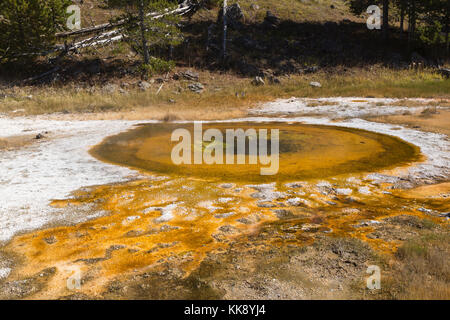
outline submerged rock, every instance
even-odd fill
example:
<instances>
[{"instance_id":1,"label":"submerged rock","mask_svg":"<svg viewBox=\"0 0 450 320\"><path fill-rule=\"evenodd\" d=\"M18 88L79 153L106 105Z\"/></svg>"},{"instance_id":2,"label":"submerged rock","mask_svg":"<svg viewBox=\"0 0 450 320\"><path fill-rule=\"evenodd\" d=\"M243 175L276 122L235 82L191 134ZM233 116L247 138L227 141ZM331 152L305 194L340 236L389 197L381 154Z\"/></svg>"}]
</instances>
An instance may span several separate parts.
<instances>
[{"instance_id":1,"label":"submerged rock","mask_svg":"<svg viewBox=\"0 0 450 320\"><path fill-rule=\"evenodd\" d=\"M284 219L289 219L294 217L294 215L291 211L284 209L276 209L278 210L273 210L273 211L279 219L283 220Z\"/></svg>"},{"instance_id":2,"label":"submerged rock","mask_svg":"<svg viewBox=\"0 0 450 320\"><path fill-rule=\"evenodd\" d=\"M233 187L234 185L230 183L223 183L225 184L220 184L219 187L225 189L229 189Z\"/></svg>"},{"instance_id":3,"label":"submerged rock","mask_svg":"<svg viewBox=\"0 0 450 320\"><path fill-rule=\"evenodd\" d=\"M42 239L48 244L53 244L57 242L57 241L55 237L55 236L52 235L52 236Z\"/></svg>"},{"instance_id":4,"label":"submerged rock","mask_svg":"<svg viewBox=\"0 0 450 320\"><path fill-rule=\"evenodd\" d=\"M295 197L297 198L292 198L287 200L286 203L291 206L303 206L310 207L311 203L307 200L301 198Z\"/></svg>"},{"instance_id":5,"label":"submerged rock","mask_svg":"<svg viewBox=\"0 0 450 320\"><path fill-rule=\"evenodd\" d=\"M236 214L233 212L227 212L229 213L217 214L213 217L220 219L226 218L232 216Z\"/></svg>"},{"instance_id":6,"label":"submerged rock","mask_svg":"<svg viewBox=\"0 0 450 320\"><path fill-rule=\"evenodd\" d=\"M291 188L302 188L302 184L298 182L292 182L294 183L289 183L285 184L286 187Z\"/></svg>"},{"instance_id":7,"label":"submerged rock","mask_svg":"<svg viewBox=\"0 0 450 320\"><path fill-rule=\"evenodd\" d=\"M348 195L352 194L353 190L349 188L339 188L335 190L336 194L339 195Z\"/></svg>"},{"instance_id":8,"label":"submerged rock","mask_svg":"<svg viewBox=\"0 0 450 320\"><path fill-rule=\"evenodd\" d=\"M362 222L354 226L358 228L359 227L365 227L374 225L378 225L382 223L380 221L372 220L365 220L367 221L362 221Z\"/></svg>"},{"instance_id":9,"label":"submerged rock","mask_svg":"<svg viewBox=\"0 0 450 320\"><path fill-rule=\"evenodd\" d=\"M273 208L278 206L270 202L266 202L258 201L257 204L258 207L263 208Z\"/></svg>"}]
</instances>

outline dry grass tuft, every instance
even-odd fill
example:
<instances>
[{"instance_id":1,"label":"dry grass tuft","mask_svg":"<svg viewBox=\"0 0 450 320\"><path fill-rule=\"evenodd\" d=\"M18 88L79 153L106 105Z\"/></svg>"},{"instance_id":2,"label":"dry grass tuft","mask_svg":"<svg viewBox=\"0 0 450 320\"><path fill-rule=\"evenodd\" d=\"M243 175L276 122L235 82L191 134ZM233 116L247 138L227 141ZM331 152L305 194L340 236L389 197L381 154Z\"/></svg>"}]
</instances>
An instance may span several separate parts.
<instances>
[{"instance_id":1,"label":"dry grass tuft","mask_svg":"<svg viewBox=\"0 0 450 320\"><path fill-rule=\"evenodd\" d=\"M398 299L411 299L418 300L439 299L450 300L450 236L448 232L447 233L438 235L430 235L417 239L406 242L401 246L396 254L398 261L393 274L386 279L382 285L387 288L382 290L388 292L391 298Z\"/></svg>"}]
</instances>

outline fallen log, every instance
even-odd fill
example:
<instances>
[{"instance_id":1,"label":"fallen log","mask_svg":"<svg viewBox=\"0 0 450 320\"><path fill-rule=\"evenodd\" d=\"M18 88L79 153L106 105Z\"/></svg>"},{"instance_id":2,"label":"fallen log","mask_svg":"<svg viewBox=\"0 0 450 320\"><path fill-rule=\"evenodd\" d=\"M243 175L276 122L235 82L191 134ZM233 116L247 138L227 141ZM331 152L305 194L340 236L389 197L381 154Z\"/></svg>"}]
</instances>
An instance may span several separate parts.
<instances>
[{"instance_id":1,"label":"fallen log","mask_svg":"<svg viewBox=\"0 0 450 320\"><path fill-rule=\"evenodd\" d=\"M57 45L53 52L63 51L70 52L89 47L94 47L102 45L106 45L115 42L123 40L123 36L119 29L111 31L105 32L89 38L80 41L72 44L69 46ZM178 15L185 15L189 13L194 13L201 5L198 1L194 0L186 0L176 9L172 10L168 10L162 13L151 13L147 15L155 19L160 19L167 15L175 14ZM104 25L88 28L89 30L84 33L92 32L95 30L102 30L102 28L118 27L126 22L124 21L113 24L107 24L110 25L106 27Z\"/></svg>"},{"instance_id":2,"label":"fallen log","mask_svg":"<svg viewBox=\"0 0 450 320\"><path fill-rule=\"evenodd\" d=\"M56 66L56 67L48 71L36 76L23 80L23 83L27 83L36 81L44 78L51 75L52 74L61 70L62 69L58 66Z\"/></svg>"},{"instance_id":3,"label":"fallen log","mask_svg":"<svg viewBox=\"0 0 450 320\"><path fill-rule=\"evenodd\" d=\"M106 23L77 30L57 33L56 36L58 38L63 38L71 36L90 34L102 31L113 29L121 26L125 24L127 20L123 19L116 22ZM192 11L197 9L201 5L195 0L184 0L178 7L172 10L166 10L164 13L158 12L147 13L147 17L153 17L154 19L158 19L163 17L167 15L184 15Z\"/></svg>"},{"instance_id":4,"label":"fallen log","mask_svg":"<svg viewBox=\"0 0 450 320\"><path fill-rule=\"evenodd\" d=\"M50 54L57 53L64 55L70 52L89 47L94 47L102 45L107 45L114 42L121 41L124 37L121 33L120 28L116 30L104 32L83 40L74 43L68 44L66 42L63 44L58 44L46 51L40 52L32 52L13 56L15 59L26 56L46 56ZM163 12L155 12L147 14L154 19L160 19L167 15L171 15L174 14L182 16L195 13L203 4L204 0L184 0L175 10L166 10ZM79 30L56 34L57 37L67 37L73 35L80 35L98 32L104 30L117 28L127 22L123 20L115 23L109 23L95 26Z\"/></svg>"}]
</instances>

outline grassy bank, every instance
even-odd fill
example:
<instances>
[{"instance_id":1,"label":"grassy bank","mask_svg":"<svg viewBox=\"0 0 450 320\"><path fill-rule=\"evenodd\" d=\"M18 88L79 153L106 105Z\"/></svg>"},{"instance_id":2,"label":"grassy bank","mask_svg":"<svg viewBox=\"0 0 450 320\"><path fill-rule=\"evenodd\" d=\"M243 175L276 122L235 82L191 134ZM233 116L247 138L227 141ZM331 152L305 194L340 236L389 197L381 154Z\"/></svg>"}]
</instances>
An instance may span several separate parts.
<instances>
[{"instance_id":1,"label":"grassy bank","mask_svg":"<svg viewBox=\"0 0 450 320\"><path fill-rule=\"evenodd\" d=\"M206 86L202 94L192 93L188 88L190 82L169 80L163 84L155 83L146 91L139 90L136 83L131 82L126 89L119 90L122 81L115 80L116 89L112 92L106 91L105 86L82 88L72 86L54 87L30 87L14 88L6 92L7 97L0 100L0 112L12 115L32 115L58 113L95 114L115 113L117 117L134 118L159 118L175 117L181 119L206 119L235 117L244 115L250 107L279 98L306 97L348 96L369 97L424 98L450 99L450 81L444 79L438 74L427 71L395 71L383 68L373 68L372 71L357 69L348 70L341 74L337 73L329 74L322 72L310 75L280 77L281 84L274 85L252 86L250 78L244 78L229 74L221 74L206 72L200 73L200 81ZM319 81L322 85L321 89L310 86L310 81Z\"/></svg>"}]
</instances>

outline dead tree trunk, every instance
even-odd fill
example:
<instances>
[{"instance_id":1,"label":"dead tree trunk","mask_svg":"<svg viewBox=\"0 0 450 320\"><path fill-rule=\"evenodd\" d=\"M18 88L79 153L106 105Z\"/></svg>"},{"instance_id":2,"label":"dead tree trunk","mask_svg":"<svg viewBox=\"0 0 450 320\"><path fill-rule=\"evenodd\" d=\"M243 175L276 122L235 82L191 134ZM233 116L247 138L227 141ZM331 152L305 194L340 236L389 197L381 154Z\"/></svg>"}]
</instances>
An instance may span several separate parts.
<instances>
[{"instance_id":1,"label":"dead tree trunk","mask_svg":"<svg viewBox=\"0 0 450 320\"><path fill-rule=\"evenodd\" d=\"M222 53L222 57L224 60L226 56L227 44L227 0L224 0L223 3L223 44Z\"/></svg>"}]
</instances>

